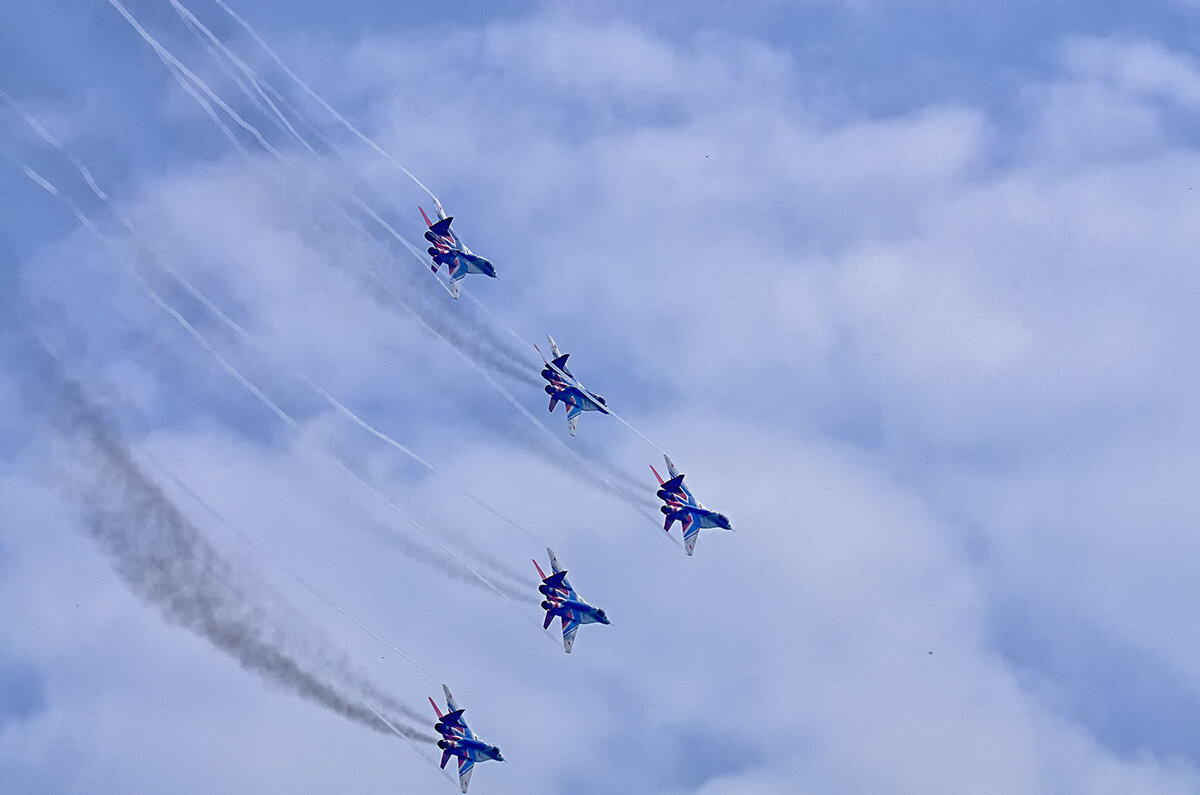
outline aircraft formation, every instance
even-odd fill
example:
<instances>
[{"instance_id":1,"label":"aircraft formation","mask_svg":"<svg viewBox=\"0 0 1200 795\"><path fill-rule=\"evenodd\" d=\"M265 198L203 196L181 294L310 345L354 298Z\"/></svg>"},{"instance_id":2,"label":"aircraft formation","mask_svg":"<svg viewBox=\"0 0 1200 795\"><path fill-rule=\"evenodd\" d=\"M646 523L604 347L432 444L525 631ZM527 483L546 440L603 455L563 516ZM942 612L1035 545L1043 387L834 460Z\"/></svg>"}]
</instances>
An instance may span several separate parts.
<instances>
[{"instance_id":1,"label":"aircraft formation","mask_svg":"<svg viewBox=\"0 0 1200 795\"><path fill-rule=\"evenodd\" d=\"M436 220L430 218L423 207L418 208L425 227L423 235L428 244L425 264L444 289L456 300L462 296L463 283L468 274L499 278L493 262L471 251L452 227L454 218L446 213L439 199L430 192ZM553 550L547 547L550 571L548 575L535 558L533 562L539 576L540 607L544 612L543 631L559 619L564 652L572 653L579 627L589 624L612 625L606 611L586 601L572 585ZM650 467L659 485L655 495L662 501L663 531L669 535L676 521L681 525L684 552L692 557L701 529L733 530L729 517L702 505L684 483L684 477L668 455L663 453L669 478L664 480L654 466ZM570 354L562 352L552 336L547 335L551 354L549 359L534 345L545 366L540 372L549 401L548 411L552 414L560 403L564 406L569 436L577 435L579 419L585 411L614 417L649 441L616 414L604 397L586 387L567 364ZM466 793L476 763L487 761L505 761L498 747L484 742L470 729L448 687L442 684L446 710L443 714L434 698L429 699L437 718L432 728L440 737L436 745L442 752L439 768L445 769L451 759L457 759L459 788ZM306 377L301 376L337 409L402 451L407 449L380 433ZM5 93L0 97L16 108L44 139L70 158L75 158L37 124ZM220 318L227 320L197 289L168 267L167 272ZM108 0L156 50L162 50L118 0ZM74 204L64 200L89 230L107 244L107 240ZM59 191L26 166L25 174L62 201ZM208 33L207 29L177 0L171 5L193 22L194 29ZM112 203L93 183L90 175L77 159L72 159L104 202ZM145 287L151 298L167 311L176 315L152 289ZM209 347L200 333L176 316L205 348ZM246 79L257 86L262 82L254 72L244 72ZM272 404L272 408L284 422L294 425L294 421ZM211 39L223 52L225 45ZM193 82L207 89L198 77ZM654 485L647 482L647 497ZM339 120L346 121L325 105ZM345 469L339 459L334 462Z\"/></svg>"},{"instance_id":2,"label":"aircraft formation","mask_svg":"<svg viewBox=\"0 0 1200 795\"><path fill-rule=\"evenodd\" d=\"M612 624L605 611L586 602L572 586L552 549L547 548L552 573L547 575L535 558L533 562L541 581L538 589L543 598L540 605L545 612L543 628L548 629L555 618L560 619L564 651L571 654L579 627L588 624ZM727 516L702 505L683 482L684 478L668 455L663 453L670 479L664 480L652 464L651 469L659 485L656 495L664 504L659 508L664 517L663 531L669 533L677 521L681 525L685 553L692 557L701 529L734 529ZM562 353L552 336L547 335L552 355L539 374L547 382L544 390L550 399L548 409L552 414L560 402L565 407L569 434L575 437L580 415L588 410L604 415L612 415L605 398L590 390L567 368L569 353ZM439 717L435 729L442 737L437 746L443 750L442 767L453 757L458 759L460 788L466 794L475 763L482 761L504 761L498 748L476 738L462 718L462 711L454 702L447 686L443 684L448 713L443 715L431 697L430 702ZM491 262L470 252L450 228L452 218L446 215L439 200L433 199L439 221L432 223L423 208L421 213L428 228L424 235L430 243L431 270L436 274L439 264L450 267L450 293L456 300L461 294L456 283L469 274L481 274L496 278L495 267Z\"/></svg>"}]
</instances>

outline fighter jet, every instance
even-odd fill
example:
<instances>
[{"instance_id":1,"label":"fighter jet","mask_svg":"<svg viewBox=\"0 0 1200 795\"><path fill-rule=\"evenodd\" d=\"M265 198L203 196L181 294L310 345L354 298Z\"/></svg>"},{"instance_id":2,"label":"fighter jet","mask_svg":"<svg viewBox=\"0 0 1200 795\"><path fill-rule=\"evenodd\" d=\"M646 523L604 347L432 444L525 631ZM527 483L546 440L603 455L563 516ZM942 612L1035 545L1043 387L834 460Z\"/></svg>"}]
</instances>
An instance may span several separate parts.
<instances>
[{"instance_id":1,"label":"fighter jet","mask_svg":"<svg viewBox=\"0 0 1200 795\"><path fill-rule=\"evenodd\" d=\"M546 366L540 373L548 382L544 389L550 397L549 411L553 412L557 404L561 402L566 406L569 434L575 436L579 416L584 411L597 411L604 414L610 413L604 398L587 390L577 378L571 373L566 364L570 354L561 354L552 337L548 335L553 358L547 362L543 356Z\"/></svg>"},{"instance_id":2,"label":"fighter jet","mask_svg":"<svg viewBox=\"0 0 1200 795\"><path fill-rule=\"evenodd\" d=\"M731 523L725 515L708 509L701 505L683 483L684 475L678 473L671 459L664 454L670 478L665 482L651 464L651 468L660 485L656 495L666 503L659 509L665 515L664 530L669 532L675 521L679 521L682 527L685 551L691 557L701 528L717 528L732 530Z\"/></svg>"},{"instance_id":3,"label":"fighter jet","mask_svg":"<svg viewBox=\"0 0 1200 795\"><path fill-rule=\"evenodd\" d=\"M448 270L450 281L448 288L453 298L459 298L458 281L472 273L486 275L493 278L498 278L495 269L491 262L472 253L450 228L453 218L446 215L440 201L434 198L435 210L439 220L432 223L422 206L419 208L428 228L424 236L432 245L426 250L432 259L431 269L436 275L439 266L445 266Z\"/></svg>"},{"instance_id":4,"label":"fighter jet","mask_svg":"<svg viewBox=\"0 0 1200 795\"><path fill-rule=\"evenodd\" d=\"M457 706L447 686L442 684L447 706L447 713L443 714L431 696L429 700L438 718L434 728L443 738L436 743L443 752L440 766L444 769L451 756L458 760L460 788L463 793L467 792L473 768L476 762L489 760L504 761L499 748L479 740L467 725L463 717L463 709Z\"/></svg>"},{"instance_id":5,"label":"fighter jet","mask_svg":"<svg viewBox=\"0 0 1200 795\"><path fill-rule=\"evenodd\" d=\"M539 590L546 598L540 605L546 612L544 628L548 628L555 617L561 618L564 650L569 654L572 649L575 635L581 625L590 623L611 624L604 610L587 604L566 580L567 571L561 568L552 549L547 548L553 573L547 577L537 561L533 561L542 580Z\"/></svg>"}]
</instances>

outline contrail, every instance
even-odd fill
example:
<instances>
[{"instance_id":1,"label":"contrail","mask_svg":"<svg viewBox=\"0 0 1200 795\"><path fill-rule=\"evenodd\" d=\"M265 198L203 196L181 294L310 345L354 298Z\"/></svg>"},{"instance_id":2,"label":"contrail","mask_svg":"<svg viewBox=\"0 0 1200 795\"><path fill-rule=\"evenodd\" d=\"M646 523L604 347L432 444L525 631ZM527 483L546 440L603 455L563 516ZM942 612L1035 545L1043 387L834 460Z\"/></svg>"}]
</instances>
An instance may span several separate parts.
<instances>
[{"instance_id":1,"label":"contrail","mask_svg":"<svg viewBox=\"0 0 1200 795\"><path fill-rule=\"evenodd\" d=\"M202 91L244 129L250 131L263 147L283 163L298 171L298 167L270 145L258 130L239 116L229 105L221 100L201 79L188 69L147 31L118 0L107 0L155 51L181 84L198 102L223 132L244 155L248 156L231 130L218 119L211 105L193 89L192 84L199 86ZM613 494L641 511L644 505L640 494L636 495L614 482L593 462L588 461L537 421L474 357L466 355L461 339L451 346L468 364L474 366L487 381L515 408L553 441L560 444ZM416 254L415 249L385 221L358 197L353 197L359 208L368 213L395 238ZM426 328L447 342L451 342L444 332L432 326L428 320L408 306L415 316ZM336 405L338 409L372 433L379 434L342 405ZM377 277L380 286L402 304L407 303L394 293L382 278ZM510 524L517 526L510 518L485 505L482 506ZM202 24L189 12L185 22L203 28ZM493 359L492 364L511 374L511 370ZM531 374L521 370L522 377L533 379ZM518 528L527 535L540 541L523 528ZM46 187L45 180L35 179L38 183ZM184 10L181 4L176 11ZM256 80L251 71L251 80ZM510 330L514 337L520 338ZM30 170L23 166L28 174Z\"/></svg>"},{"instance_id":2,"label":"contrail","mask_svg":"<svg viewBox=\"0 0 1200 795\"><path fill-rule=\"evenodd\" d=\"M118 0L108 0L171 69L182 84L184 75L200 89L243 128L251 132L264 148L282 162L299 172L298 166L269 144L258 130L240 116L197 76L189 70L146 31ZM465 341L460 337L452 346L467 362L475 366L489 383L526 418L547 433L554 442L561 444L612 493L640 510L644 506L637 504L638 500L618 486L595 464L585 459L542 425L502 386L476 361L465 353ZM216 0L221 7L240 24L284 71L343 125L429 192L409 171L376 143L356 128L295 74L244 19L222 2ZM349 196L355 206L370 217L394 239L402 244L424 267L425 262L419 251L392 226L352 191ZM390 289L385 280L376 276L379 285L408 309L428 329L446 342L451 342L444 330L437 329L422 315ZM220 42L179 0L169 0L190 27L202 29L212 41ZM529 383L538 383L529 373L493 359L489 362L498 369ZM493 339L495 349L511 358L515 356ZM262 82L247 65L245 73L256 83ZM212 115L211 107L193 92L189 92ZM220 125L227 136L236 141L224 125ZM521 339L516 333L507 329L516 339ZM219 45L225 53L229 48ZM479 351L478 344L471 347ZM245 63L238 59L237 64Z\"/></svg>"},{"instance_id":3,"label":"contrail","mask_svg":"<svg viewBox=\"0 0 1200 795\"><path fill-rule=\"evenodd\" d=\"M294 432L302 436L300 423L283 409L243 374L216 349L199 330L154 290L134 266L125 261L115 244L97 227L95 223L53 185L27 165L18 160L19 166L29 178L64 204L78 219L108 250L113 257L132 277L151 301L180 325L223 369L266 407L269 411ZM441 549L540 630L540 623L517 604L513 597L478 571L433 534L427 527L403 510L400 506L362 478L338 456L327 450L322 450L336 467L386 505L409 524L423 533Z\"/></svg>"},{"instance_id":4,"label":"contrail","mask_svg":"<svg viewBox=\"0 0 1200 795\"><path fill-rule=\"evenodd\" d=\"M159 608L166 620L190 630L234 658L240 666L278 683L306 699L376 731L395 733L412 742L433 743L432 737L403 723L423 721L423 715L403 706L349 668L342 655L315 638L306 638L308 661L261 609L251 604L234 584L234 570L136 465L115 428L92 406L78 384L67 382L49 417L69 445L73 462L86 462L86 467L69 467L87 531L113 560L118 573L137 597ZM361 698L352 698L324 679L315 667L327 670ZM313 659L314 650L320 650L320 663Z\"/></svg>"},{"instance_id":5,"label":"contrail","mask_svg":"<svg viewBox=\"0 0 1200 795\"><path fill-rule=\"evenodd\" d=\"M257 128L248 123L217 95L196 75L174 56L147 31L118 0L108 0L109 4L130 24L144 41L151 46L162 61L177 73L185 76L205 93L208 97L240 126L254 137L262 147L282 161L292 165L290 160L269 143Z\"/></svg>"},{"instance_id":6,"label":"contrail","mask_svg":"<svg viewBox=\"0 0 1200 795\"><path fill-rule=\"evenodd\" d=\"M194 99L242 155L249 158L249 154L231 129L220 120L213 107L213 103L227 114L239 127L248 132L277 160L299 174L320 194L320 186L294 162L268 142L260 130L241 116L198 76L188 68L138 22L129 10L117 0L107 1L128 22L145 42L150 45L183 89ZM438 333L444 340L460 347L512 378L532 384L536 382L519 353L502 345L493 337L472 337L449 331L443 327ZM422 252L402 235L385 219L350 188L345 189L348 201L406 249L424 270L427 264ZM332 198L325 196L326 200L364 234L377 244L373 235L359 224ZM409 302L393 294L400 304L431 329L432 323ZM176 9L192 29L198 27L216 39L193 15L183 16L186 7ZM262 83L248 66L249 79ZM450 290L439 278L435 278L445 289Z\"/></svg>"},{"instance_id":7,"label":"contrail","mask_svg":"<svg viewBox=\"0 0 1200 795\"><path fill-rule=\"evenodd\" d=\"M295 128L271 98L263 89L262 81L258 79L253 69L230 50L189 10L174 0L170 0L172 6L183 21L194 34L203 41L211 57L220 64L225 72L263 115L273 115L278 128L315 156L316 151ZM253 92L235 72L235 68L255 87ZM214 46L232 65L232 69L214 50Z\"/></svg>"},{"instance_id":8,"label":"contrail","mask_svg":"<svg viewBox=\"0 0 1200 795\"><path fill-rule=\"evenodd\" d=\"M252 26L221 0L215 0L216 4L240 25L280 68L292 80L357 138L401 171L433 199L435 194L394 157L368 136L362 132L333 107L290 68L270 46L266 43ZM174 0L173 4L183 5Z\"/></svg>"},{"instance_id":9,"label":"contrail","mask_svg":"<svg viewBox=\"0 0 1200 795\"><path fill-rule=\"evenodd\" d=\"M79 171L94 194L103 201L108 202L110 197L97 185L90 171L81 160L70 151L55 137L34 117L30 114L5 91L0 88L0 98L7 102L42 139L57 150Z\"/></svg>"},{"instance_id":10,"label":"contrail","mask_svg":"<svg viewBox=\"0 0 1200 795\"><path fill-rule=\"evenodd\" d=\"M372 435L436 473L437 469L430 463L361 418L303 372L297 371L296 375L338 411ZM263 348L246 330L234 321L164 259L149 251L153 262L173 278L225 325L263 353ZM443 475L465 496L541 545L545 545L545 541L513 519L480 499L448 475ZM49 143L64 152L91 183L90 175L83 163L72 156L14 101L8 100L32 127ZM595 470L596 464L588 462L576 452L567 447L578 461L594 471L611 490L635 507L644 508L644 503L632 502L641 498L641 494L624 490ZM479 368L480 373L523 415L552 439L556 437L530 414L505 388L489 376L483 368ZM123 225L145 248L150 249L147 239L127 217L120 216ZM57 197L62 198L60 193L24 165L20 164L30 178ZM97 186L93 189L112 207L112 202ZM231 131L221 125L231 140L236 140ZM418 316L431 332L441 335ZM206 102L197 95L196 99L211 111ZM468 357L462 356L468 364L476 364ZM390 293L390 287L381 282L381 286Z\"/></svg>"},{"instance_id":11,"label":"contrail","mask_svg":"<svg viewBox=\"0 0 1200 795\"><path fill-rule=\"evenodd\" d=\"M300 120L304 117L286 102L279 91L227 46L185 6L178 0L169 0L179 16L200 40L210 54L260 112L271 118L276 125L311 154L316 155L316 150L292 124L267 94L278 97ZM514 378L532 385L538 382L528 370L529 363L520 354L520 350L503 345L493 337L484 338L493 348L485 350L480 344L481 338L455 334L455 345L474 348L480 356L496 355L503 356L506 361L492 360L497 369ZM420 264L423 272L427 264L424 254L397 231L350 188L346 185L345 192L355 206L406 248ZM316 137L333 152L343 168L351 170L347 156L336 145L314 130ZM410 302L401 301L410 312L416 312ZM245 82L234 73L234 68L245 77ZM246 80L255 88L253 94L247 86ZM439 277L439 283L447 289L445 284ZM265 109L264 103L270 108L270 113Z\"/></svg>"}]
</instances>

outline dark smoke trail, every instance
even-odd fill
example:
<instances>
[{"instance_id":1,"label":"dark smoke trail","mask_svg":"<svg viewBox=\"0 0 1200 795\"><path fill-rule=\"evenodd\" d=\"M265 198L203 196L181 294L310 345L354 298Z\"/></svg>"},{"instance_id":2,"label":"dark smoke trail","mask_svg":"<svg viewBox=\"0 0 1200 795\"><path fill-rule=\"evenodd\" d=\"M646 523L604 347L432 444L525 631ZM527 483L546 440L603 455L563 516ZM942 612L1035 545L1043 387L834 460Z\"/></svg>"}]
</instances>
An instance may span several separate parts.
<instances>
[{"instance_id":1,"label":"dark smoke trail","mask_svg":"<svg viewBox=\"0 0 1200 795\"><path fill-rule=\"evenodd\" d=\"M85 467L71 467L87 531L115 561L116 570L136 595L159 608L168 621L191 630L234 658L243 667L278 683L305 698L372 729L383 732L397 731L411 740L432 743L434 738L401 723L425 722L425 716L404 706L352 672L343 657L310 637L308 649L288 650L297 646L233 586L234 571L133 461L115 428L88 401L79 385L67 384L53 420L70 444L75 460L87 463ZM322 669L332 678L351 685L358 697L345 693L321 676Z\"/></svg>"}]
</instances>

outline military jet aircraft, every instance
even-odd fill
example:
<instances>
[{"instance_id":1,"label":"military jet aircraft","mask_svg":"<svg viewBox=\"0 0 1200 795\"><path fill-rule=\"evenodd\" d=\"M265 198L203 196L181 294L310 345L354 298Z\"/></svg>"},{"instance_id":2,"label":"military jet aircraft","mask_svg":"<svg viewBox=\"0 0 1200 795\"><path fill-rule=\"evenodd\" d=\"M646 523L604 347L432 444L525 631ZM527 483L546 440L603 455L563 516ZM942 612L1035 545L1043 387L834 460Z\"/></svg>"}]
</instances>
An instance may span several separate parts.
<instances>
[{"instance_id":1,"label":"military jet aircraft","mask_svg":"<svg viewBox=\"0 0 1200 795\"><path fill-rule=\"evenodd\" d=\"M466 794L475 762L491 760L504 761L499 748L479 740L470 729L463 718L463 709L457 706L447 686L442 684L447 706L447 713L443 714L431 696L429 700L438 718L434 728L443 738L436 743L442 751L441 767L444 768L451 757L456 757L458 761L460 789Z\"/></svg>"},{"instance_id":2,"label":"military jet aircraft","mask_svg":"<svg viewBox=\"0 0 1200 795\"><path fill-rule=\"evenodd\" d=\"M446 266L450 280L448 289L454 298L459 298L458 282L470 273L487 275L492 278L497 278L495 268L491 262L472 253L450 228L453 218L446 215L440 201L434 198L435 210L439 220L435 222L431 221L423 208L419 208L428 228L424 236L432 245L426 250L432 259L431 269L436 275L439 266Z\"/></svg>"},{"instance_id":3,"label":"military jet aircraft","mask_svg":"<svg viewBox=\"0 0 1200 795\"><path fill-rule=\"evenodd\" d=\"M540 373L548 382L544 389L550 397L549 411L553 412L558 403L562 402L566 407L569 434L575 436L579 416L584 411L597 411L604 414L610 413L604 398L586 389L567 367L566 363L570 354L562 354L553 339L548 335L553 358L548 362L542 355L546 366Z\"/></svg>"},{"instance_id":4,"label":"military jet aircraft","mask_svg":"<svg viewBox=\"0 0 1200 795\"><path fill-rule=\"evenodd\" d=\"M664 530L669 532L675 521L680 521L681 525L686 553L691 556L701 528L717 528L732 530L730 520L723 514L707 509L697 500L683 483L684 475L678 473L672 460L664 454L670 478L665 482L651 464L651 468L660 484L657 496L665 502L660 509L665 516Z\"/></svg>"},{"instance_id":5,"label":"military jet aircraft","mask_svg":"<svg viewBox=\"0 0 1200 795\"><path fill-rule=\"evenodd\" d=\"M611 623L603 609L594 607L584 601L566 579L567 571L561 568L552 549L547 548L553 573L550 577L545 574L536 560L532 561L543 581L538 590L547 598L540 605L546 612L544 628L548 628L555 617L561 618L564 648L567 653L571 652L576 632L582 624L598 623L607 625Z\"/></svg>"}]
</instances>

